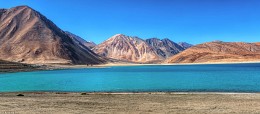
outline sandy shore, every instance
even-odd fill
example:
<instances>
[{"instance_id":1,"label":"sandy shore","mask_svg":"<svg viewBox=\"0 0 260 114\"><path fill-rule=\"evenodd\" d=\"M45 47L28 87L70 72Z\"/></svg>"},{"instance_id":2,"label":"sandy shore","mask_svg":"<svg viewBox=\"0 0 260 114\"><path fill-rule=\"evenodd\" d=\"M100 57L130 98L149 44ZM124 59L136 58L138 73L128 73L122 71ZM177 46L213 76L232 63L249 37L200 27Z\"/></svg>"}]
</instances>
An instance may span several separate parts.
<instances>
[{"instance_id":1,"label":"sandy shore","mask_svg":"<svg viewBox=\"0 0 260 114\"><path fill-rule=\"evenodd\" d=\"M111 63L99 65L95 65L101 67L117 66L145 66L150 65L148 66L157 65L167 65L165 66L170 65L197 65L212 64L236 64L251 63L260 63L260 61L246 61L242 62L212 62L196 63L167 63L151 64L135 64L131 63L127 64L117 63Z\"/></svg>"},{"instance_id":2,"label":"sandy shore","mask_svg":"<svg viewBox=\"0 0 260 114\"><path fill-rule=\"evenodd\" d=\"M145 64L129 63L110 63L98 65L89 66L87 65L50 65L50 68L55 69L69 69L86 68L107 68L117 66L149 66L164 65L164 66L171 65L195 65L212 64L235 64L252 63L260 63L260 61L248 61L244 62L216 62L200 63L179 63L163 64L165 63L159 64Z\"/></svg>"},{"instance_id":3,"label":"sandy shore","mask_svg":"<svg viewBox=\"0 0 260 114\"><path fill-rule=\"evenodd\" d=\"M236 114L255 114L260 113L260 94L258 93L243 94L223 93L135 93L137 94L129 93L115 93L111 94L107 93L44 93L21 93L25 96L16 96L20 93L0 93L0 113L9 114L13 114L20 113L24 114L43 113L49 114L50 113L66 114L67 113L121 113L136 114L140 113L144 114L149 113L163 113L198 114L204 114L208 113L219 114L227 114L231 113Z\"/></svg>"}]
</instances>

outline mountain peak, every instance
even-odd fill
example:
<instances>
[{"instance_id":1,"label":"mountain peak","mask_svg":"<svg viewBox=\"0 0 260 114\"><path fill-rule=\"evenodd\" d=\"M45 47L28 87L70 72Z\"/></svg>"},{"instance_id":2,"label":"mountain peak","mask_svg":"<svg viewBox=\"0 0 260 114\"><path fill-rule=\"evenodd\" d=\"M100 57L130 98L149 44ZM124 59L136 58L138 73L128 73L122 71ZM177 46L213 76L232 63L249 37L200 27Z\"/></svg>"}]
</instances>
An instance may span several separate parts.
<instances>
[{"instance_id":1,"label":"mountain peak","mask_svg":"<svg viewBox=\"0 0 260 114\"><path fill-rule=\"evenodd\" d=\"M28 6L24 5L23 6L19 6L13 7L9 9L0 9L0 17L3 13L8 12L9 12L10 15L14 15L17 11L17 15L18 14L24 10L26 10L25 13L26 11L28 15L29 13L28 12L32 11L36 11L34 10Z\"/></svg>"},{"instance_id":2,"label":"mountain peak","mask_svg":"<svg viewBox=\"0 0 260 114\"><path fill-rule=\"evenodd\" d=\"M112 37L118 37L125 36L127 35L121 34L116 34Z\"/></svg>"},{"instance_id":3,"label":"mountain peak","mask_svg":"<svg viewBox=\"0 0 260 114\"><path fill-rule=\"evenodd\" d=\"M20 5L22 6L18 6L10 8L10 10L26 10L24 9L29 10L34 10L32 8L26 5Z\"/></svg>"},{"instance_id":4,"label":"mountain peak","mask_svg":"<svg viewBox=\"0 0 260 114\"><path fill-rule=\"evenodd\" d=\"M122 34L117 34L113 36L106 41L113 40L130 40L134 39L140 41L138 40L143 40L136 36L129 36Z\"/></svg>"},{"instance_id":5,"label":"mountain peak","mask_svg":"<svg viewBox=\"0 0 260 114\"><path fill-rule=\"evenodd\" d=\"M116 34L110 38L122 38L129 37L123 34Z\"/></svg>"},{"instance_id":6,"label":"mountain peak","mask_svg":"<svg viewBox=\"0 0 260 114\"><path fill-rule=\"evenodd\" d=\"M154 37L154 38L145 39L148 41L149 40L162 41L158 38Z\"/></svg>"},{"instance_id":7,"label":"mountain peak","mask_svg":"<svg viewBox=\"0 0 260 114\"><path fill-rule=\"evenodd\" d=\"M161 39L167 41L172 41L168 38L163 38L165 39Z\"/></svg>"},{"instance_id":8,"label":"mountain peak","mask_svg":"<svg viewBox=\"0 0 260 114\"><path fill-rule=\"evenodd\" d=\"M165 39L160 40L165 43L170 43L174 44L176 43L171 40L167 38L163 38Z\"/></svg>"},{"instance_id":9,"label":"mountain peak","mask_svg":"<svg viewBox=\"0 0 260 114\"><path fill-rule=\"evenodd\" d=\"M126 39L128 37L126 35L122 34L115 34L115 35L106 40L106 41L110 41L119 40Z\"/></svg>"},{"instance_id":10,"label":"mountain peak","mask_svg":"<svg viewBox=\"0 0 260 114\"><path fill-rule=\"evenodd\" d=\"M13 8L17 9L21 8L25 8L32 9L32 8L26 5L23 5L14 7ZM11 7L11 9L12 9L12 8Z\"/></svg>"}]
</instances>

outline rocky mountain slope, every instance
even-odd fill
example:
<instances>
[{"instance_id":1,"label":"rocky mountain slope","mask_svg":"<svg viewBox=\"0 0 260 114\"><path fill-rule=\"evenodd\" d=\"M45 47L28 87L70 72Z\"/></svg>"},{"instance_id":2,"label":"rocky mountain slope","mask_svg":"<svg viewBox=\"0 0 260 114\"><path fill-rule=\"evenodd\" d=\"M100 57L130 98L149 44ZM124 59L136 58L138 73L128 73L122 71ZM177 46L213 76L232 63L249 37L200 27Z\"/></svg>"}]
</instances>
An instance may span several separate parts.
<instances>
[{"instance_id":1,"label":"rocky mountain slope","mask_svg":"<svg viewBox=\"0 0 260 114\"><path fill-rule=\"evenodd\" d=\"M187 49L193 46L193 45L186 42L179 42L178 45L180 45L182 48Z\"/></svg>"},{"instance_id":2,"label":"rocky mountain slope","mask_svg":"<svg viewBox=\"0 0 260 114\"><path fill-rule=\"evenodd\" d=\"M163 39L161 40L157 38L150 38L152 39L147 39L146 42L152 47L153 47L157 54L157 55L161 56L165 59L174 55L186 49L184 49L184 48L176 43L175 43L172 41L168 39Z\"/></svg>"},{"instance_id":3,"label":"rocky mountain slope","mask_svg":"<svg viewBox=\"0 0 260 114\"><path fill-rule=\"evenodd\" d=\"M163 60L163 57L159 56L154 49L143 40L137 37L134 37L126 36L122 34L118 34L110 38L104 42L98 45L94 48L93 47L93 51L102 56L109 58L117 59L120 60L124 60L134 62L142 62L142 63L154 61L158 61Z\"/></svg>"},{"instance_id":4,"label":"rocky mountain slope","mask_svg":"<svg viewBox=\"0 0 260 114\"><path fill-rule=\"evenodd\" d=\"M36 63L43 64L48 63L71 64L97 64L105 62L101 57L94 53L88 48L84 45L75 42L72 37L68 35L47 18L38 12L27 6L20 6L9 9L1 9L0 12L0 59L5 60L18 62L29 63Z\"/></svg>"},{"instance_id":5,"label":"rocky mountain slope","mask_svg":"<svg viewBox=\"0 0 260 114\"><path fill-rule=\"evenodd\" d=\"M254 61L260 61L260 43L253 43L233 42L222 42L218 41L220 42L210 42L202 44L197 45L190 48L170 58L165 62L170 63L194 63L213 62L235 62Z\"/></svg>"},{"instance_id":6,"label":"rocky mountain slope","mask_svg":"<svg viewBox=\"0 0 260 114\"><path fill-rule=\"evenodd\" d=\"M67 34L77 42L81 43L87 47L91 49L95 47L97 45L93 42L84 40L84 39L70 32L66 31Z\"/></svg>"},{"instance_id":7,"label":"rocky mountain slope","mask_svg":"<svg viewBox=\"0 0 260 114\"><path fill-rule=\"evenodd\" d=\"M109 39L93 48L93 51L100 55L104 57L113 59L118 60L134 62L145 63L153 63L161 61L163 61L167 58L172 56L184 50L186 50L180 45L179 45L168 39L162 39L162 40L155 38L144 40L140 38L136 37L132 37L121 34L117 34Z\"/></svg>"}]
</instances>

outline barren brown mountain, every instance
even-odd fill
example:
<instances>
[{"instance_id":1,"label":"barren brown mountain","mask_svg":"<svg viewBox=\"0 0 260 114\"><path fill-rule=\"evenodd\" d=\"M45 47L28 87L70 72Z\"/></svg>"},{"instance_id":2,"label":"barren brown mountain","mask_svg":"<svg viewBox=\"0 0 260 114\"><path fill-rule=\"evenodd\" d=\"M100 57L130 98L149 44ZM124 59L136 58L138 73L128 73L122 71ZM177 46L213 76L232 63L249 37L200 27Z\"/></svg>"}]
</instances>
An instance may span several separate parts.
<instances>
[{"instance_id":1,"label":"barren brown mountain","mask_svg":"<svg viewBox=\"0 0 260 114\"><path fill-rule=\"evenodd\" d=\"M197 45L190 48L168 59L166 62L171 63L194 63L213 62L237 62L256 61L260 61L260 44L258 43L253 43L233 42L222 42L218 41L220 42L211 42Z\"/></svg>"},{"instance_id":2,"label":"barren brown mountain","mask_svg":"<svg viewBox=\"0 0 260 114\"><path fill-rule=\"evenodd\" d=\"M19 6L9 9L1 9L0 12L0 59L5 60L18 62L29 63L51 63L74 64L98 64L104 62L98 55L94 53L88 48L82 44L76 42L68 35L53 23L44 16L38 12L27 6Z\"/></svg>"},{"instance_id":3,"label":"barren brown mountain","mask_svg":"<svg viewBox=\"0 0 260 114\"><path fill-rule=\"evenodd\" d=\"M157 54L155 50L148 44L143 40L137 37L133 37L127 36L120 34L118 34L110 38L104 42L98 45L94 48L93 47L94 52L95 52L100 55L105 57L110 58L121 60L124 60L134 62L139 62L143 63L147 62L158 61L165 59Z\"/></svg>"}]
</instances>

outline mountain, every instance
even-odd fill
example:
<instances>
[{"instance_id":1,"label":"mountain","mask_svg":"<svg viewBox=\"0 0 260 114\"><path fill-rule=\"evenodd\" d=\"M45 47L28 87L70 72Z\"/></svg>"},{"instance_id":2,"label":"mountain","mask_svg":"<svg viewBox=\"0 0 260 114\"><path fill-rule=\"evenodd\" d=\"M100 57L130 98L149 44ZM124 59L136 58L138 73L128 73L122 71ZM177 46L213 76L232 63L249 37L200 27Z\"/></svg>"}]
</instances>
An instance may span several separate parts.
<instances>
[{"instance_id":1,"label":"mountain","mask_svg":"<svg viewBox=\"0 0 260 114\"><path fill-rule=\"evenodd\" d=\"M193 46L194 45L184 42L179 42L178 45L180 45L183 49L187 49Z\"/></svg>"},{"instance_id":2,"label":"mountain","mask_svg":"<svg viewBox=\"0 0 260 114\"><path fill-rule=\"evenodd\" d=\"M186 49L183 48L183 47L166 38L167 39L163 39L161 40L157 38L150 38L152 39L147 39L146 42L156 50L157 55L161 56L166 59L167 58L172 56Z\"/></svg>"},{"instance_id":3,"label":"mountain","mask_svg":"<svg viewBox=\"0 0 260 114\"><path fill-rule=\"evenodd\" d=\"M166 60L166 62L171 63L194 63L213 62L236 62L255 61L259 61L260 59L260 43L253 43L233 42L223 42L220 41L216 42L210 42L202 44L197 45L190 48Z\"/></svg>"},{"instance_id":4,"label":"mountain","mask_svg":"<svg viewBox=\"0 0 260 114\"><path fill-rule=\"evenodd\" d=\"M87 41L80 37L72 33L71 32L65 31L67 35L68 34L72 39L73 37L73 41L74 40L77 42L81 43L87 47L91 49L95 47L97 45L93 42Z\"/></svg>"},{"instance_id":5,"label":"mountain","mask_svg":"<svg viewBox=\"0 0 260 114\"><path fill-rule=\"evenodd\" d=\"M164 60L162 59L164 58L158 55L157 56L156 50L155 50L147 43L144 40L137 37L134 37L126 36L122 34L118 34L114 36L113 36L104 42L98 45L94 48L93 47L93 51L102 56L109 58L120 60L135 62L139 62L144 63L148 62Z\"/></svg>"},{"instance_id":6,"label":"mountain","mask_svg":"<svg viewBox=\"0 0 260 114\"><path fill-rule=\"evenodd\" d=\"M37 64L53 63L66 64L99 64L104 62L104 60L84 45L80 44L74 40L62 30L58 27L52 22L44 16L38 12L27 6L19 6L9 9L1 9L0 12L0 59L5 60L19 62Z\"/></svg>"}]
</instances>

